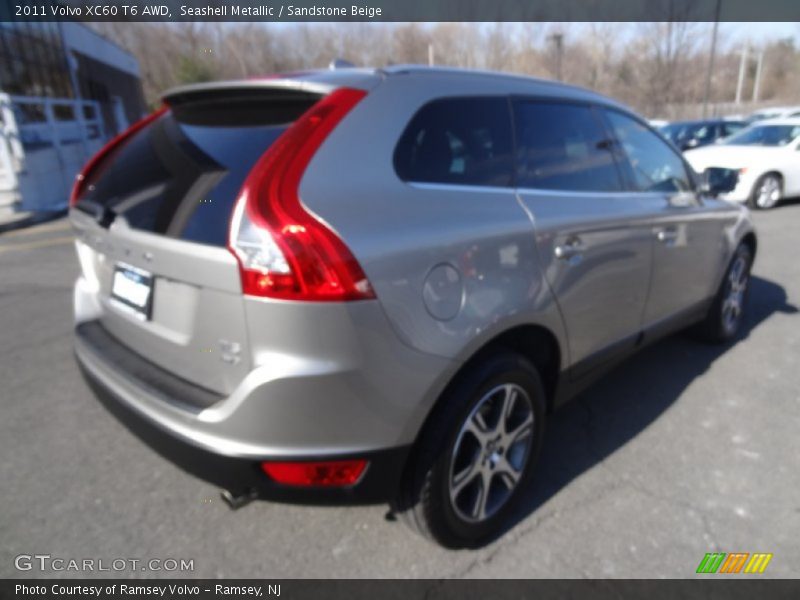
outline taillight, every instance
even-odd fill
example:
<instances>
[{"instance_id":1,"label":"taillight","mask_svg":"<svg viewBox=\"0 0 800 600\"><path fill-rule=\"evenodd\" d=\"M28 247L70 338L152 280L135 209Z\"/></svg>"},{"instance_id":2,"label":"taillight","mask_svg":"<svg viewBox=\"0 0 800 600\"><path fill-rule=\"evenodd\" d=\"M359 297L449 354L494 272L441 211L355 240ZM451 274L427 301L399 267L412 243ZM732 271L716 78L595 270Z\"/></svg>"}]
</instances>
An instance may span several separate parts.
<instances>
[{"instance_id":1,"label":"taillight","mask_svg":"<svg viewBox=\"0 0 800 600\"><path fill-rule=\"evenodd\" d=\"M166 105L162 107L138 121L106 143L95 155L91 157L80 172L76 176L69 200L69 205L74 206L84 191L87 179L92 170L94 170L109 153L126 140L138 131L152 122L169 109Z\"/></svg>"},{"instance_id":2,"label":"taillight","mask_svg":"<svg viewBox=\"0 0 800 600\"><path fill-rule=\"evenodd\" d=\"M263 471L276 482L284 485L301 486L319 486L328 487L353 485L359 481L367 465L367 460L354 459L356 460L346 460L315 462L263 462L261 466Z\"/></svg>"},{"instance_id":3,"label":"taillight","mask_svg":"<svg viewBox=\"0 0 800 600\"><path fill-rule=\"evenodd\" d=\"M344 301L370 299L375 297L367 278L357 261L336 233L301 204L298 189L303 173L317 150L329 134L342 119L365 95L364 91L341 88L326 96L305 113L278 138L259 160L245 180L234 210L231 225L229 247L239 261L243 292L248 295L284 299L315 301Z\"/></svg>"}]
</instances>

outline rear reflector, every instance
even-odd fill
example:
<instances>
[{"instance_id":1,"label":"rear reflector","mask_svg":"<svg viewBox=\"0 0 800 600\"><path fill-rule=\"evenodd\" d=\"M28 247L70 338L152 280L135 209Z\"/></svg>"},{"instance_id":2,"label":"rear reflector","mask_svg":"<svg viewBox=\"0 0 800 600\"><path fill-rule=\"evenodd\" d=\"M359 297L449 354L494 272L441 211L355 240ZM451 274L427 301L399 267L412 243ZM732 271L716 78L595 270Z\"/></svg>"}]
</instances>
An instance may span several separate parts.
<instances>
[{"instance_id":1,"label":"rear reflector","mask_svg":"<svg viewBox=\"0 0 800 600\"><path fill-rule=\"evenodd\" d=\"M110 140L92 157L89 160L80 172L76 176L69 200L69 205L73 206L77 203L84 190L87 179L91 172L117 147L140 130L162 115L168 110L168 106L164 106L140 120L136 122L127 129Z\"/></svg>"},{"instance_id":2,"label":"rear reflector","mask_svg":"<svg viewBox=\"0 0 800 600\"><path fill-rule=\"evenodd\" d=\"M246 295L305 301L348 301L374 298L374 294L364 272L345 244L332 229L304 207L300 200L298 188L305 170L316 152L333 129L366 94L360 90L340 88L325 97L305 113L280 136L258 161L244 182L232 218L228 247L239 262L243 291Z\"/></svg>"},{"instance_id":3,"label":"rear reflector","mask_svg":"<svg viewBox=\"0 0 800 600\"><path fill-rule=\"evenodd\" d=\"M367 465L367 460L350 460L329 461L321 462L263 462L261 466L262 470L277 483L294 486L320 486L324 487L347 486L353 485L358 482Z\"/></svg>"}]
</instances>

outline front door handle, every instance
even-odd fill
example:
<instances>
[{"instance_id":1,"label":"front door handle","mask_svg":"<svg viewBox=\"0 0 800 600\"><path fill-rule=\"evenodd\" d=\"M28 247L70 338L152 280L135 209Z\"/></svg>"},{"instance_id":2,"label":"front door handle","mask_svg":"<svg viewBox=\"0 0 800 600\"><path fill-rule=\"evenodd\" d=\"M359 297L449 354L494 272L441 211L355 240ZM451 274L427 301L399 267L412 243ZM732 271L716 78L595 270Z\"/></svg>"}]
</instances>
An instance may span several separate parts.
<instances>
[{"instance_id":1,"label":"front door handle","mask_svg":"<svg viewBox=\"0 0 800 600\"><path fill-rule=\"evenodd\" d=\"M572 238L564 244L555 246L554 251L556 258L564 260L569 260L579 256L586 250L578 238Z\"/></svg>"},{"instance_id":2,"label":"front door handle","mask_svg":"<svg viewBox=\"0 0 800 600\"><path fill-rule=\"evenodd\" d=\"M658 241L667 244L671 244L675 242L678 237L678 233L677 229L673 228L668 228L664 229L660 229L656 231L656 237Z\"/></svg>"}]
</instances>

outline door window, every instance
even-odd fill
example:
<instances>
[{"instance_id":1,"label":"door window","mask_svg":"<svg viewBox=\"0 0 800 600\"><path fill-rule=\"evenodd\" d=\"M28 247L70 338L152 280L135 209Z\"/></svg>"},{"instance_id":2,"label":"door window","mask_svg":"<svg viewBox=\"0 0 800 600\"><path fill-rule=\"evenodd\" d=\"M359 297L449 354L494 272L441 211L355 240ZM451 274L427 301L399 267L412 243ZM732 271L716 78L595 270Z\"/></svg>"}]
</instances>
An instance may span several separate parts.
<instances>
[{"instance_id":1,"label":"door window","mask_svg":"<svg viewBox=\"0 0 800 600\"><path fill-rule=\"evenodd\" d=\"M725 137L736 133L745 127L745 124L740 122L726 122L722 124L723 131L722 135Z\"/></svg>"},{"instance_id":2,"label":"door window","mask_svg":"<svg viewBox=\"0 0 800 600\"><path fill-rule=\"evenodd\" d=\"M624 164L629 177L638 189L642 191L665 192L683 192L692 190L691 182L683 161L675 151L645 125L628 116L613 110L605 110L611 128L627 159Z\"/></svg>"},{"instance_id":3,"label":"door window","mask_svg":"<svg viewBox=\"0 0 800 600\"><path fill-rule=\"evenodd\" d=\"M514 112L517 142L516 163L518 187L554 190L610 192L622 189L619 173L611 149L608 137L592 108L586 105L530 100L519 100L514 103Z\"/></svg>"}]
</instances>

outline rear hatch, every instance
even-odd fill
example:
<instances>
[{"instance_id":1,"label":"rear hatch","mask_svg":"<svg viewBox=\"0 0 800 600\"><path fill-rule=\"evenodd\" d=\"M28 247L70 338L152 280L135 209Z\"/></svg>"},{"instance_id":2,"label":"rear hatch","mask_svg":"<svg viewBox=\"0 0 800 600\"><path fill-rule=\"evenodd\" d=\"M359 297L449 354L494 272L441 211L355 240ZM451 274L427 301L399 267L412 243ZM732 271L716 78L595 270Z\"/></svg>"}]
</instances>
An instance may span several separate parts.
<instances>
[{"instance_id":1,"label":"rear hatch","mask_svg":"<svg viewBox=\"0 0 800 600\"><path fill-rule=\"evenodd\" d=\"M168 371L195 384L221 394L231 393L251 368L244 304L237 261L227 248L230 219L240 189L251 168L287 127L322 97L319 93L284 87L203 88L169 97L169 109L117 144L88 171L74 206L72 221L78 231L80 261L85 277L96 285L102 326L122 344Z\"/></svg>"}]
</instances>

